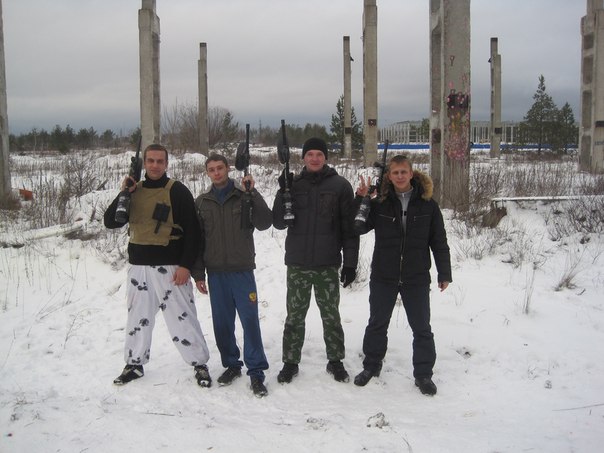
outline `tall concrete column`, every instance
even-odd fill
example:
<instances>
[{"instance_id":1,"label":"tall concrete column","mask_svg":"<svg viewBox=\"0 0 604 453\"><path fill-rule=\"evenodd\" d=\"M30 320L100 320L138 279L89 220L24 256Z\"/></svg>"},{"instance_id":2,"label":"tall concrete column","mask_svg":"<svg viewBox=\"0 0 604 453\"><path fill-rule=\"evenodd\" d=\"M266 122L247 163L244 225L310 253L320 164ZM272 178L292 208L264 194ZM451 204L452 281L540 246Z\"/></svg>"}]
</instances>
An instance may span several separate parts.
<instances>
[{"instance_id":1,"label":"tall concrete column","mask_svg":"<svg viewBox=\"0 0 604 453\"><path fill-rule=\"evenodd\" d=\"M140 103L142 146L143 150L148 144L160 142L160 112L161 108L160 97L160 75L159 68L160 46L160 23L156 11L156 0L142 0L142 7L139 11L139 56L140 78Z\"/></svg>"},{"instance_id":2,"label":"tall concrete column","mask_svg":"<svg viewBox=\"0 0 604 453\"><path fill-rule=\"evenodd\" d=\"M378 128L377 91L377 9L376 0L364 0L363 25L363 108L364 121L363 125L365 166L371 166L377 159Z\"/></svg>"},{"instance_id":3,"label":"tall concrete column","mask_svg":"<svg viewBox=\"0 0 604 453\"><path fill-rule=\"evenodd\" d=\"M2 8L2 0L0 0L0 200L5 200L11 191L10 159L9 154L9 133L8 124L7 101L4 43Z\"/></svg>"},{"instance_id":4,"label":"tall concrete column","mask_svg":"<svg viewBox=\"0 0 604 453\"><path fill-rule=\"evenodd\" d=\"M208 156L209 154L209 134L208 111L208 91L207 68L207 47L206 43L200 43L200 58L198 62L198 117L200 150L201 154Z\"/></svg>"},{"instance_id":5,"label":"tall concrete column","mask_svg":"<svg viewBox=\"0 0 604 453\"><path fill-rule=\"evenodd\" d=\"M471 126L470 121L470 0L430 0L430 63L431 109L430 126L431 176L434 182L434 196L442 207L463 211L469 208L469 175Z\"/></svg>"},{"instance_id":6,"label":"tall concrete column","mask_svg":"<svg viewBox=\"0 0 604 453\"><path fill-rule=\"evenodd\" d=\"M350 36L343 36L343 60L344 66L343 70L344 78L344 93L343 98L344 106L343 104L344 112L344 134L343 153L344 157L349 158L352 156L352 142L351 93L351 63L352 59L350 53Z\"/></svg>"},{"instance_id":7,"label":"tall concrete column","mask_svg":"<svg viewBox=\"0 0 604 453\"><path fill-rule=\"evenodd\" d=\"M490 44L491 44L490 60L491 68L491 103L490 146L490 158L500 158L500 148L502 132L501 115L501 56L498 52L498 38L491 38Z\"/></svg>"},{"instance_id":8,"label":"tall concrete column","mask_svg":"<svg viewBox=\"0 0 604 453\"><path fill-rule=\"evenodd\" d=\"M603 0L587 0L587 15L581 19L582 45L581 84L581 122L579 138L579 170L594 173L604 173L604 11Z\"/></svg>"}]
</instances>

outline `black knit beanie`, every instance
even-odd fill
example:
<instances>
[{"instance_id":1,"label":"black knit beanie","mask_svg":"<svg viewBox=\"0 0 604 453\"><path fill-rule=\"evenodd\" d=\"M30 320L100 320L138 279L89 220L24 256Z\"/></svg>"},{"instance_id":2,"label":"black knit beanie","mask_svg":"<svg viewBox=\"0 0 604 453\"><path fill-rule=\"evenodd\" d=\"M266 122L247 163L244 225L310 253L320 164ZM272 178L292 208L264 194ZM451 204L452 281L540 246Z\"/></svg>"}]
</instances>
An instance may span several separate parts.
<instances>
[{"instance_id":1,"label":"black knit beanie","mask_svg":"<svg viewBox=\"0 0 604 453\"><path fill-rule=\"evenodd\" d=\"M322 138L313 137L306 140L303 146L302 153L302 157L303 159L307 151L312 150L320 150L325 156L327 160L328 156L327 144Z\"/></svg>"}]
</instances>

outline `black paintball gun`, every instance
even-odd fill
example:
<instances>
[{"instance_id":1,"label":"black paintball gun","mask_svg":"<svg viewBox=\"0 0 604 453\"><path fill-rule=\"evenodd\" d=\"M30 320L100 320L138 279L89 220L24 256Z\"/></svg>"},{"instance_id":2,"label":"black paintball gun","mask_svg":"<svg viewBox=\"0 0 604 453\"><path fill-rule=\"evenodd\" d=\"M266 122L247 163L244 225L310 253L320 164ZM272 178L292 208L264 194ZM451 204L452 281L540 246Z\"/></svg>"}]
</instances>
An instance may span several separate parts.
<instances>
[{"instance_id":1,"label":"black paintball gun","mask_svg":"<svg viewBox=\"0 0 604 453\"><path fill-rule=\"evenodd\" d=\"M364 196L354 220L355 230L363 227L369 214L370 208L370 202L373 195L377 190L378 196L380 193L381 187L387 164L387 153L389 141L385 139L384 146L384 150L382 160L382 162L375 162L373 166L375 170L379 170L379 177L374 178L374 183L370 185L366 196Z\"/></svg>"},{"instance_id":2,"label":"black paintball gun","mask_svg":"<svg viewBox=\"0 0 604 453\"><path fill-rule=\"evenodd\" d=\"M284 192L282 196L284 211L284 222L289 227L294 225L295 216L294 216L292 204L292 199L290 191L289 166L290 152L286 134L286 129L285 120L281 119L281 135L278 141L277 150L280 163L285 164L284 176L285 184Z\"/></svg>"},{"instance_id":3,"label":"black paintball gun","mask_svg":"<svg viewBox=\"0 0 604 453\"><path fill-rule=\"evenodd\" d=\"M252 214L252 201L250 189L251 186L250 181L245 181L245 192L241 200L241 229L253 229ZM244 176L248 176L248 171L250 159L249 146L250 125L246 123L246 140L238 145L235 163L236 169L244 172Z\"/></svg>"},{"instance_id":4,"label":"black paintball gun","mask_svg":"<svg viewBox=\"0 0 604 453\"><path fill-rule=\"evenodd\" d=\"M115 221L121 223L127 223L129 219L130 204L131 196L129 189L131 187L140 180L143 165L143 161L140 155L142 139L142 135L139 139L136 154L131 159L128 177L133 178L126 181L126 188L122 191L120 193L118 197L118 201L115 214ZM135 183L131 180L137 181Z\"/></svg>"}]
</instances>

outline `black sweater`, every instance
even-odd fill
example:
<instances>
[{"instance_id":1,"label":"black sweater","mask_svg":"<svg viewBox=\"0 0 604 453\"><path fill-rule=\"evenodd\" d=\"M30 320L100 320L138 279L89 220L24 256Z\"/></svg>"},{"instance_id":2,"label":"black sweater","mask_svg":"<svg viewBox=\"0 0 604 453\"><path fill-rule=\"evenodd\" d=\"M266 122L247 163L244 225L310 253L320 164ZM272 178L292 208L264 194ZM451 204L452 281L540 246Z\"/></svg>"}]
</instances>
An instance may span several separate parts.
<instances>
[{"instance_id":1,"label":"black sweater","mask_svg":"<svg viewBox=\"0 0 604 453\"><path fill-rule=\"evenodd\" d=\"M203 240L196 213L192 194L181 182L175 181L170 191L170 199L174 223L182 226L183 232L174 229L173 234L181 236L177 239L171 240L167 246L128 244L129 263L136 265L178 265L191 270L201 248ZM104 213L104 223L107 228L122 228L125 224L115 221L115 212L117 207L118 197L116 197ZM162 188L168 183L169 179L165 173L159 180L144 179L143 188Z\"/></svg>"}]
</instances>

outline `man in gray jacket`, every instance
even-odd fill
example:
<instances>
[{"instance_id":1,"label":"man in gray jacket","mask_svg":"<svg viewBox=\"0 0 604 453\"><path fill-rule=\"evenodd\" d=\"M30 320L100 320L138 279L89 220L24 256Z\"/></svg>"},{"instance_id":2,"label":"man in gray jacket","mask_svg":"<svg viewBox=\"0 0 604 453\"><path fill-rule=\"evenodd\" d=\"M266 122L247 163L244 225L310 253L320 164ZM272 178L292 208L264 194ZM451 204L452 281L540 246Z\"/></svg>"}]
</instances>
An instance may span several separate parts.
<instances>
[{"instance_id":1,"label":"man in gray jacket","mask_svg":"<svg viewBox=\"0 0 604 453\"><path fill-rule=\"evenodd\" d=\"M319 138L310 138L303 145L302 157L305 165L301 173L297 176L282 174L279 179L280 189L276 196L273 207L273 225L278 229L285 229L283 198L286 187L290 187L294 218L293 225L288 227L285 248L285 263L287 267L287 316L284 328L282 357L284 365L278 376L278 383L288 383L297 375L305 333L305 318L309 307L312 289L321 315L328 362L326 370L338 382L349 382L349 376L342 362L345 356L344 334L339 313L340 297L338 279L339 268L343 263L340 280L345 288L355 279L359 248L359 238L353 230L353 205L354 195L350 183L326 163L328 154L326 142ZM286 185L285 177L292 181Z\"/></svg>"},{"instance_id":2,"label":"man in gray jacket","mask_svg":"<svg viewBox=\"0 0 604 453\"><path fill-rule=\"evenodd\" d=\"M206 160L205 167L212 184L209 191L199 196L195 202L206 248L200 254L193 268L192 275L199 291L206 295L209 291L215 337L225 371L216 381L221 385L229 385L235 379L241 376L242 363L235 335L235 317L237 312L242 324L244 335L244 361L250 377L252 390L257 397L268 395L264 382L264 370L268 369L268 364L264 351L258 315L258 300L254 272L255 266L254 229L265 230L271 226L272 220L271 210L255 187L252 175L245 176L240 187L228 176L230 168L225 156L213 154ZM242 222L242 201L245 197L251 197L251 225L248 229ZM206 270L208 275L207 287L205 277ZM244 189L247 182L250 189Z\"/></svg>"}]
</instances>

